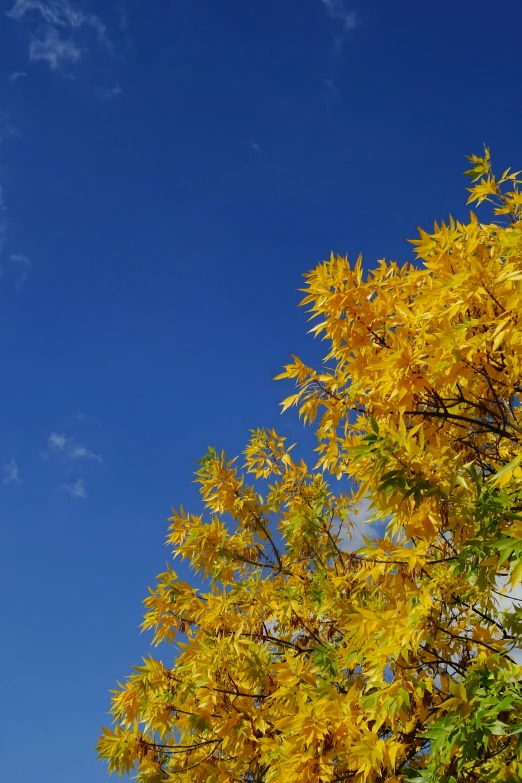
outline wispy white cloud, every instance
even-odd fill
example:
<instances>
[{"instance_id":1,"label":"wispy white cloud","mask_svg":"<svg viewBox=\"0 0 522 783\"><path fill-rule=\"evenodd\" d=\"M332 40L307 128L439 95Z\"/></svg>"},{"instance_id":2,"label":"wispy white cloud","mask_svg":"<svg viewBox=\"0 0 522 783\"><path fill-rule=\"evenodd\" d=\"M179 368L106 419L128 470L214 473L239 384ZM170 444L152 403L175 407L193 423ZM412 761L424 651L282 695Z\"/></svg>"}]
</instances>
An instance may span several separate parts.
<instances>
[{"instance_id":1,"label":"wispy white cloud","mask_svg":"<svg viewBox=\"0 0 522 783\"><path fill-rule=\"evenodd\" d=\"M91 460L103 465L103 460L102 456L93 452L85 447L81 446L74 446L70 452L70 459L86 459Z\"/></svg>"},{"instance_id":2,"label":"wispy white cloud","mask_svg":"<svg viewBox=\"0 0 522 783\"><path fill-rule=\"evenodd\" d=\"M133 43L131 35L131 18L128 9L126 0L118 0L116 6L116 10L119 16L119 27L127 49L133 48Z\"/></svg>"},{"instance_id":3,"label":"wispy white cloud","mask_svg":"<svg viewBox=\"0 0 522 783\"><path fill-rule=\"evenodd\" d=\"M18 292L25 286L32 266L32 263L26 255L18 253L13 253L10 257L10 261L13 266L16 267L15 287Z\"/></svg>"},{"instance_id":4,"label":"wispy white cloud","mask_svg":"<svg viewBox=\"0 0 522 783\"><path fill-rule=\"evenodd\" d=\"M84 459L93 461L99 464L104 464L103 457L82 445L77 443L73 438L60 433L53 432L49 437L47 444L49 449L55 453L62 453L67 460L75 461Z\"/></svg>"},{"instance_id":5,"label":"wispy white cloud","mask_svg":"<svg viewBox=\"0 0 522 783\"><path fill-rule=\"evenodd\" d=\"M62 485L62 489L68 493L71 497L79 499L86 499L88 495L87 494L87 483L84 478L80 478L71 483Z\"/></svg>"},{"instance_id":6,"label":"wispy white cloud","mask_svg":"<svg viewBox=\"0 0 522 783\"><path fill-rule=\"evenodd\" d=\"M342 25L345 31L350 31L357 27L359 23L356 12L348 10L342 0L321 0L324 7L332 19L339 21Z\"/></svg>"},{"instance_id":7,"label":"wispy white cloud","mask_svg":"<svg viewBox=\"0 0 522 783\"><path fill-rule=\"evenodd\" d=\"M8 80L12 82L15 82L27 76L27 73L23 71L14 71L8 76Z\"/></svg>"},{"instance_id":8,"label":"wispy white cloud","mask_svg":"<svg viewBox=\"0 0 522 783\"><path fill-rule=\"evenodd\" d=\"M2 185L0 183L0 257L2 253L5 245L7 224L6 221L6 217L5 213L6 211ZM0 275L2 270L0 265Z\"/></svg>"},{"instance_id":9,"label":"wispy white cloud","mask_svg":"<svg viewBox=\"0 0 522 783\"><path fill-rule=\"evenodd\" d=\"M119 21L121 30L125 32L129 29L130 25L130 19L128 11L125 0L120 0L117 4L117 8L119 13Z\"/></svg>"},{"instance_id":10,"label":"wispy white cloud","mask_svg":"<svg viewBox=\"0 0 522 783\"><path fill-rule=\"evenodd\" d=\"M110 100L121 95L123 91L119 85L117 85L112 88L107 89L98 87L95 91L97 96L103 100Z\"/></svg>"},{"instance_id":11,"label":"wispy white cloud","mask_svg":"<svg viewBox=\"0 0 522 783\"><path fill-rule=\"evenodd\" d=\"M363 498L360 502L348 515L348 524L344 523L339 532L339 545L342 550L350 552L355 552L366 545L364 538L370 538L379 536L382 532L382 524L372 521L371 504L369 498Z\"/></svg>"},{"instance_id":12,"label":"wispy white cloud","mask_svg":"<svg viewBox=\"0 0 522 783\"><path fill-rule=\"evenodd\" d=\"M18 130L11 122L8 115L4 112L0 111L0 143L11 137L20 137L20 133Z\"/></svg>"},{"instance_id":13,"label":"wispy white cloud","mask_svg":"<svg viewBox=\"0 0 522 783\"><path fill-rule=\"evenodd\" d=\"M5 274L8 278L15 269L15 288L20 291L27 279L31 265L31 263L27 257L18 253L12 253L10 257L5 257L4 252L7 239L7 230L8 226L7 217L7 212L3 188L0 183L0 277ZM20 133L11 123L7 114L0 110L0 144L6 141L8 138L19 137Z\"/></svg>"},{"instance_id":14,"label":"wispy white cloud","mask_svg":"<svg viewBox=\"0 0 522 783\"><path fill-rule=\"evenodd\" d=\"M52 70L57 69L63 62L77 63L80 59L82 54L82 50L71 38L65 39L61 37L58 31L54 28L50 28L46 32L43 38L32 37L29 48L30 61L46 61Z\"/></svg>"},{"instance_id":15,"label":"wispy white cloud","mask_svg":"<svg viewBox=\"0 0 522 783\"><path fill-rule=\"evenodd\" d=\"M63 451L69 440L69 438L65 435L53 432L48 439L48 445L52 450Z\"/></svg>"},{"instance_id":16,"label":"wispy white cloud","mask_svg":"<svg viewBox=\"0 0 522 783\"><path fill-rule=\"evenodd\" d=\"M98 16L91 14L87 14L77 8L68 0L15 0L15 4L7 15L16 20L23 20L27 15L36 14L47 24L53 27L59 27L77 29L86 26L93 28L101 40L106 34L106 27Z\"/></svg>"},{"instance_id":17,"label":"wispy white cloud","mask_svg":"<svg viewBox=\"0 0 522 783\"><path fill-rule=\"evenodd\" d=\"M52 432L47 441L49 452L45 452L43 456L47 459L50 457L49 453L61 456L62 460L66 462L70 471L72 464L85 460L95 462L103 466L104 461L101 455L94 452L82 445L76 442L74 438L68 436L62 433ZM74 498L86 499L88 495L87 488L87 481L83 478L78 478L73 481L62 484L62 489Z\"/></svg>"},{"instance_id":18,"label":"wispy white cloud","mask_svg":"<svg viewBox=\"0 0 522 783\"><path fill-rule=\"evenodd\" d=\"M327 107L330 107L339 100L340 96L340 91L331 79L328 79L323 82L324 90L323 99Z\"/></svg>"},{"instance_id":19,"label":"wispy white cloud","mask_svg":"<svg viewBox=\"0 0 522 783\"><path fill-rule=\"evenodd\" d=\"M0 186L0 278L5 276L8 282L14 285L15 291L21 291L25 285L29 276L31 270L32 264L29 258L23 254L13 253L8 256L3 253L5 247L7 236L7 223L5 206L2 197L2 189Z\"/></svg>"},{"instance_id":20,"label":"wispy white cloud","mask_svg":"<svg viewBox=\"0 0 522 783\"><path fill-rule=\"evenodd\" d=\"M92 31L98 39L109 46L105 25L98 15L86 13L68 0L15 0L14 6L8 13L9 17L16 21L32 21L38 25L38 29L32 33L29 48L30 61L45 61L54 70L64 63L77 63L85 50L73 36L83 28Z\"/></svg>"},{"instance_id":21,"label":"wispy white cloud","mask_svg":"<svg viewBox=\"0 0 522 783\"><path fill-rule=\"evenodd\" d=\"M252 137L251 136L248 140L249 147L250 147L254 152L259 153L261 152L261 148L259 143Z\"/></svg>"},{"instance_id":22,"label":"wispy white cloud","mask_svg":"<svg viewBox=\"0 0 522 783\"><path fill-rule=\"evenodd\" d=\"M4 464L3 469L4 478L3 479L2 484L6 485L15 483L20 484L21 482L18 465L15 459L11 459L8 463Z\"/></svg>"}]
</instances>

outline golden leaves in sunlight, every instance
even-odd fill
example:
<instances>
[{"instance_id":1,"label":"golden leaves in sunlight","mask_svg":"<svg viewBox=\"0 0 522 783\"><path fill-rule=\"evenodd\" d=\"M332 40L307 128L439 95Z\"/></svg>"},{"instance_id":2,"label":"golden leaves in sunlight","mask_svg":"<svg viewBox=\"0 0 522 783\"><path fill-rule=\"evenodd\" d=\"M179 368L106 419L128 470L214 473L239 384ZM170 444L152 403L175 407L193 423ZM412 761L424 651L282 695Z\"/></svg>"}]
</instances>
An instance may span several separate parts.
<instances>
[{"instance_id":1,"label":"golden leaves in sunlight","mask_svg":"<svg viewBox=\"0 0 522 783\"><path fill-rule=\"evenodd\" d=\"M384 260L367 273L361 262L333 255L306 275L303 304L311 314L313 332L328 344L323 368L311 368L294 356L279 377L296 384L282 409L297 407L304 424L315 424L317 464L308 466L275 430L252 431L242 465L211 448L196 470L205 512L197 517L180 509L172 514L167 541L175 556L188 561L196 579L188 585L168 566L146 598L144 629L153 631L153 642L173 644L173 660L166 665L150 656L112 695L113 729L105 729L97 749L112 770L124 774L134 769L143 783L164 780L270 783L353 781L359 783L513 781L522 779L522 699L520 659L522 616L515 593L507 609L505 600L522 580L522 433L520 415L522 348L522 203L517 172L495 177L487 148L482 156L471 156L471 202L492 202L496 222L483 223L472 213L468 224L450 219L412 241L418 261L402 265ZM351 543L354 516L365 507L374 531L355 552Z\"/></svg>"}]
</instances>

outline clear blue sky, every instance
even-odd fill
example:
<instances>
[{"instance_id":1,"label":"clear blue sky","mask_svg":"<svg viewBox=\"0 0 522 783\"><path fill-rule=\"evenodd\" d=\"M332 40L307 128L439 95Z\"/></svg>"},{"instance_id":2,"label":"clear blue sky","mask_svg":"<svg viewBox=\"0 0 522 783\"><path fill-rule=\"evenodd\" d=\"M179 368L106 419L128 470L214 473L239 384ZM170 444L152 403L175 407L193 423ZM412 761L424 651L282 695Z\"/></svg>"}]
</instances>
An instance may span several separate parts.
<instances>
[{"instance_id":1,"label":"clear blue sky","mask_svg":"<svg viewBox=\"0 0 522 783\"><path fill-rule=\"evenodd\" d=\"M464 155L488 143L500 167L522 167L521 5L518 1L442 0L435 4L408 0L146 0L0 0L0 186L2 195L0 305L0 419L1 639L2 703L0 732L3 776L12 783L36 777L40 783L97 783L107 776L92 750L108 706L108 690L147 649L148 638L138 636L142 597L169 555L163 545L170 505L199 507L192 479L193 464L211 443L234 454L242 448L250 427L273 424L294 437L300 432L291 413L280 420L277 403L289 390L271 381L292 350L306 358L320 355L307 336L304 313L296 308L301 274L333 251L363 253L369 265L382 255L407 260L415 226L453 213L465 216Z\"/></svg>"}]
</instances>

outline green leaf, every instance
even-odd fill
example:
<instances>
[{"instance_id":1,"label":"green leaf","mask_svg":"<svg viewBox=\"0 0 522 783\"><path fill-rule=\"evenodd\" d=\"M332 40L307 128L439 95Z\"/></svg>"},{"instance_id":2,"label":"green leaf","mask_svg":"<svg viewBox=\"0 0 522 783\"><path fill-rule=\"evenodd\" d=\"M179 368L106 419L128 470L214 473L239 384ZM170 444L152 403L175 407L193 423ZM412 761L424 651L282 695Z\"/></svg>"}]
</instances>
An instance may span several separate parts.
<instances>
[{"instance_id":1,"label":"green leaf","mask_svg":"<svg viewBox=\"0 0 522 783\"><path fill-rule=\"evenodd\" d=\"M498 472L492 477L491 484L495 486L500 483L503 486L502 478L509 479L509 475L515 470L515 468L519 466L522 461L522 454L520 454Z\"/></svg>"}]
</instances>

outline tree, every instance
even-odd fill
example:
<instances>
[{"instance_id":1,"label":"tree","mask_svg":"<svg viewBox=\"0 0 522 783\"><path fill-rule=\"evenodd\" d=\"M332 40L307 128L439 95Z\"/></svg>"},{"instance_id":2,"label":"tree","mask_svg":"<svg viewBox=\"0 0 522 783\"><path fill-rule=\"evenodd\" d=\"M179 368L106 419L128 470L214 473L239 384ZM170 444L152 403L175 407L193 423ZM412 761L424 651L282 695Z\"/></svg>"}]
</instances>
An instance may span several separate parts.
<instances>
[{"instance_id":1,"label":"tree","mask_svg":"<svg viewBox=\"0 0 522 783\"><path fill-rule=\"evenodd\" d=\"M317 321L312 331L329 343L324 368L315 370L294 357L280 377L294 380L297 388L282 407L297 406L304 423L316 423L318 463L311 468L272 430L254 431L246 448L244 468L210 448L196 473L207 514L195 517L180 509L171 517L168 540L176 556L188 560L201 586L186 584L168 566L146 600L145 628L154 630L154 642L175 645L173 665L148 657L113 695L114 730L104 729L98 752L120 775L134 768L143 783L163 780L274 783L317 781L461 783L522 780L522 693L521 680L522 600L513 592L522 579L522 428L520 417L522 358L522 181L509 170L496 179L487 149L482 157L472 156L470 202L493 202L493 222L481 223L473 212L467 225L451 219L413 242L420 263L381 262L365 275L360 257L352 267L347 258L334 256L307 274L304 301ZM374 522L361 548L351 552L350 539L358 512Z\"/></svg>"}]
</instances>

